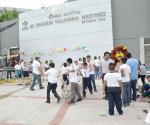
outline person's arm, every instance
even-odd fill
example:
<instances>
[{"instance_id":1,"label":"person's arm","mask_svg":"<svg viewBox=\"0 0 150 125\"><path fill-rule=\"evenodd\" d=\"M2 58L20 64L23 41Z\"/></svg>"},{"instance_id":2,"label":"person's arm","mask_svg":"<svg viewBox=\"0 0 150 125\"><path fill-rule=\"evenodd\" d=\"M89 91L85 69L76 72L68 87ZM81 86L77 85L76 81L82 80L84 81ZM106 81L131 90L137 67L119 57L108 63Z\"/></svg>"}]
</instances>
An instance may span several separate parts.
<instances>
[{"instance_id":1,"label":"person's arm","mask_svg":"<svg viewBox=\"0 0 150 125\"><path fill-rule=\"evenodd\" d=\"M102 62L100 60L100 67L99 68L101 69L99 69L101 72L102 74Z\"/></svg>"},{"instance_id":2,"label":"person's arm","mask_svg":"<svg viewBox=\"0 0 150 125\"><path fill-rule=\"evenodd\" d=\"M82 70L79 70L79 75L83 77Z\"/></svg>"},{"instance_id":3,"label":"person's arm","mask_svg":"<svg viewBox=\"0 0 150 125\"><path fill-rule=\"evenodd\" d=\"M104 77L103 84L103 94L105 95L106 94L106 90L105 89L107 85L107 73Z\"/></svg>"},{"instance_id":4,"label":"person's arm","mask_svg":"<svg viewBox=\"0 0 150 125\"><path fill-rule=\"evenodd\" d=\"M40 72L43 76L44 73L42 69L42 66L39 62L38 67Z\"/></svg>"},{"instance_id":5,"label":"person's arm","mask_svg":"<svg viewBox=\"0 0 150 125\"><path fill-rule=\"evenodd\" d=\"M90 62L88 66L88 67L90 71L92 71L92 67Z\"/></svg>"},{"instance_id":6,"label":"person's arm","mask_svg":"<svg viewBox=\"0 0 150 125\"><path fill-rule=\"evenodd\" d=\"M124 77L125 77L124 69L120 69L121 76Z\"/></svg>"},{"instance_id":7,"label":"person's arm","mask_svg":"<svg viewBox=\"0 0 150 125\"><path fill-rule=\"evenodd\" d=\"M131 80L131 68L129 66L129 76Z\"/></svg>"},{"instance_id":8,"label":"person's arm","mask_svg":"<svg viewBox=\"0 0 150 125\"><path fill-rule=\"evenodd\" d=\"M103 87L103 94L105 95L106 94L106 90L105 89L107 84L107 80L104 80Z\"/></svg>"},{"instance_id":9,"label":"person's arm","mask_svg":"<svg viewBox=\"0 0 150 125\"><path fill-rule=\"evenodd\" d=\"M121 92L123 92L123 85L122 80L118 80L120 88L121 88Z\"/></svg>"},{"instance_id":10,"label":"person's arm","mask_svg":"<svg viewBox=\"0 0 150 125\"><path fill-rule=\"evenodd\" d=\"M57 78L61 77L60 76L59 72L57 70Z\"/></svg>"},{"instance_id":11,"label":"person's arm","mask_svg":"<svg viewBox=\"0 0 150 125\"><path fill-rule=\"evenodd\" d=\"M45 73L44 71L44 75L46 75L47 77L48 73L48 69Z\"/></svg>"}]
</instances>

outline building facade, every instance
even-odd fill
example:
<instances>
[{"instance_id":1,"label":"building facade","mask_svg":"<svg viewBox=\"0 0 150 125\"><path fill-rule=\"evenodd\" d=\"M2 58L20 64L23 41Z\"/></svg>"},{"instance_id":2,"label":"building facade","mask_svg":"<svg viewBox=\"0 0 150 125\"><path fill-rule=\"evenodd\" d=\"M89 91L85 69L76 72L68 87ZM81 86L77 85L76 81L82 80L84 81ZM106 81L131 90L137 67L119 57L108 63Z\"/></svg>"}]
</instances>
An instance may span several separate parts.
<instances>
[{"instance_id":1,"label":"building facade","mask_svg":"<svg viewBox=\"0 0 150 125\"><path fill-rule=\"evenodd\" d=\"M132 54L133 56L139 59L144 63L150 63L150 13L149 15L150 9L150 0L112 0L112 18L113 30L114 46L121 44L125 45ZM7 54L7 50L11 47L19 47L19 29L18 20L14 20L6 22L0 23L0 28L1 28L12 23L17 22L14 26L11 27L4 31L0 32L0 55L5 55Z\"/></svg>"}]
</instances>

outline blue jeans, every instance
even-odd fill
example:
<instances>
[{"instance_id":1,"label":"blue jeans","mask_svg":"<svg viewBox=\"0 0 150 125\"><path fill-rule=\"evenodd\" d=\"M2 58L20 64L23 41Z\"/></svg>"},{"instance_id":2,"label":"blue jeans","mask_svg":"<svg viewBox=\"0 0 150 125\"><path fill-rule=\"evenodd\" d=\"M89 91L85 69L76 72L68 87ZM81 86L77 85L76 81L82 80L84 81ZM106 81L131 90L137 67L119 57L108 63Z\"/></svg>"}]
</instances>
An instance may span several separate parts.
<instances>
[{"instance_id":1,"label":"blue jeans","mask_svg":"<svg viewBox=\"0 0 150 125\"><path fill-rule=\"evenodd\" d=\"M137 97L137 89L136 91L137 80L131 80L130 83L130 102L132 100L136 101Z\"/></svg>"},{"instance_id":2,"label":"blue jeans","mask_svg":"<svg viewBox=\"0 0 150 125\"><path fill-rule=\"evenodd\" d=\"M41 77L41 75L38 75L33 73L32 82L32 84L30 88L33 89L36 83L34 82L37 80L38 80L39 86L39 88L42 88Z\"/></svg>"},{"instance_id":3,"label":"blue jeans","mask_svg":"<svg viewBox=\"0 0 150 125\"><path fill-rule=\"evenodd\" d=\"M97 66L95 68L95 77L97 80L100 76L100 68L101 67Z\"/></svg>"},{"instance_id":4,"label":"blue jeans","mask_svg":"<svg viewBox=\"0 0 150 125\"><path fill-rule=\"evenodd\" d=\"M123 105L126 105L124 106L129 105L130 101L130 81L128 82L123 82L123 96L122 94L123 101Z\"/></svg>"},{"instance_id":5,"label":"blue jeans","mask_svg":"<svg viewBox=\"0 0 150 125\"><path fill-rule=\"evenodd\" d=\"M95 79L95 75L93 74L90 75L91 85L92 83L95 90L96 88Z\"/></svg>"}]
</instances>

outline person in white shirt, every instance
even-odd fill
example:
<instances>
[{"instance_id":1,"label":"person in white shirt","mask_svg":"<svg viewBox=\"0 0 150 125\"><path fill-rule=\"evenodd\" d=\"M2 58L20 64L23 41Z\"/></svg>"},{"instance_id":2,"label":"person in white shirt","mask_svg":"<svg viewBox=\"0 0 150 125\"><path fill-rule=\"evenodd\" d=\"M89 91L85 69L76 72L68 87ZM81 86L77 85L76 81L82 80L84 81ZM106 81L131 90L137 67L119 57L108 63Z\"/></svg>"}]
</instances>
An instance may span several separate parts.
<instances>
[{"instance_id":1,"label":"person in white shirt","mask_svg":"<svg viewBox=\"0 0 150 125\"><path fill-rule=\"evenodd\" d=\"M91 62L91 56L89 54L87 57L87 62L88 66L91 70L90 71L90 76L91 82L93 85L94 91L97 92L96 84L95 79L95 67L93 62Z\"/></svg>"},{"instance_id":2,"label":"person in white shirt","mask_svg":"<svg viewBox=\"0 0 150 125\"><path fill-rule=\"evenodd\" d=\"M61 72L63 80L66 84L67 85L69 85L68 72L68 70L67 63L64 63L61 69ZM64 85L64 83L62 86L63 89Z\"/></svg>"},{"instance_id":3,"label":"person in white shirt","mask_svg":"<svg viewBox=\"0 0 150 125\"><path fill-rule=\"evenodd\" d=\"M115 71L115 65L114 63L110 63L109 66L109 68L110 72L105 74L107 75L104 76L104 86L103 90L105 94L106 93L105 86L107 85L108 100L109 108L109 115L114 115L114 107L116 106L118 112L121 116L123 114L122 107L121 92L123 88L122 84L121 75Z\"/></svg>"},{"instance_id":4,"label":"person in white shirt","mask_svg":"<svg viewBox=\"0 0 150 125\"><path fill-rule=\"evenodd\" d=\"M40 89L44 89L44 87L42 85L41 80L41 76L42 70L40 62L39 57L36 57L35 60L34 60L32 65L33 69L33 74L32 83L30 89L32 91L36 90L34 88L36 79L37 81L38 79L39 87Z\"/></svg>"},{"instance_id":5,"label":"person in white shirt","mask_svg":"<svg viewBox=\"0 0 150 125\"><path fill-rule=\"evenodd\" d=\"M78 79L76 66L74 65L72 60L73 59L69 58L67 60L68 65L68 69L69 79L71 86L71 101L70 99L69 103L75 103L75 101L76 96L77 94L78 98L76 101L82 101L82 97L79 90L78 85Z\"/></svg>"},{"instance_id":6,"label":"person in white shirt","mask_svg":"<svg viewBox=\"0 0 150 125\"><path fill-rule=\"evenodd\" d=\"M123 106L125 107L130 105L130 77L131 71L130 67L126 64L127 58L124 58L120 61L122 61L122 65L120 67L119 71L121 75L123 84L123 92L122 96L123 100Z\"/></svg>"},{"instance_id":7,"label":"person in white shirt","mask_svg":"<svg viewBox=\"0 0 150 125\"><path fill-rule=\"evenodd\" d=\"M82 64L84 65L82 66L83 68L81 70L82 79L83 87L83 97L86 97L86 90L85 92L86 88L88 88L90 93L93 94L92 89L92 87L90 77L90 68L89 70L88 66L86 62Z\"/></svg>"},{"instance_id":8,"label":"person in white shirt","mask_svg":"<svg viewBox=\"0 0 150 125\"><path fill-rule=\"evenodd\" d=\"M59 73L55 68L55 64L54 63L50 63L50 65L49 63L50 69L48 69L45 73L47 77L48 81L47 92L47 99L46 103L50 103L50 94L51 90L52 92L57 99L57 103L59 103L61 99L61 98L58 94L56 90L57 88L57 83L59 75Z\"/></svg>"},{"instance_id":9,"label":"person in white shirt","mask_svg":"<svg viewBox=\"0 0 150 125\"><path fill-rule=\"evenodd\" d=\"M47 62L46 60L44 66L46 72L49 68L48 60Z\"/></svg>"},{"instance_id":10,"label":"person in white shirt","mask_svg":"<svg viewBox=\"0 0 150 125\"><path fill-rule=\"evenodd\" d=\"M29 79L29 68L26 61L25 63L24 61L24 65L22 66L23 72L23 80L25 84L25 85L29 85L30 84Z\"/></svg>"},{"instance_id":11,"label":"person in white shirt","mask_svg":"<svg viewBox=\"0 0 150 125\"><path fill-rule=\"evenodd\" d=\"M95 55L94 59L95 71L95 78L98 79L100 78L100 61Z\"/></svg>"},{"instance_id":12,"label":"person in white shirt","mask_svg":"<svg viewBox=\"0 0 150 125\"><path fill-rule=\"evenodd\" d=\"M146 82L145 81L146 76L147 72L147 70L145 64L142 64L140 67L140 75L142 84L145 85Z\"/></svg>"},{"instance_id":13,"label":"person in white shirt","mask_svg":"<svg viewBox=\"0 0 150 125\"><path fill-rule=\"evenodd\" d=\"M15 76L17 79L17 83L18 85L22 85L22 81L23 73L21 63L21 61L18 61L20 62L16 64L14 68L15 68Z\"/></svg>"},{"instance_id":14,"label":"person in white shirt","mask_svg":"<svg viewBox=\"0 0 150 125\"><path fill-rule=\"evenodd\" d=\"M82 65L83 63L82 58L79 58L78 63L80 69L82 69Z\"/></svg>"},{"instance_id":15,"label":"person in white shirt","mask_svg":"<svg viewBox=\"0 0 150 125\"><path fill-rule=\"evenodd\" d=\"M109 72L109 65L110 63L114 63L115 62L111 59L110 58L110 53L106 51L104 54L104 56L100 61L100 69L102 73L102 82L104 86L104 78L105 74ZM106 91L105 89L106 93L106 94L104 98L105 99L107 99L107 86L105 86Z\"/></svg>"}]
</instances>

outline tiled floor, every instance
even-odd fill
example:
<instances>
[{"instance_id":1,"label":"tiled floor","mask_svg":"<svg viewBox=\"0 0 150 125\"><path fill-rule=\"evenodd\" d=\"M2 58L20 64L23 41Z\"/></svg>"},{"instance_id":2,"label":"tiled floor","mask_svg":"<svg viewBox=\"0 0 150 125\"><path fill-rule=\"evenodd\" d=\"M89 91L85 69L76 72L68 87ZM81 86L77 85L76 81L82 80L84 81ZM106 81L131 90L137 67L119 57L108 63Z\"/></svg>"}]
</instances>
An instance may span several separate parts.
<instances>
[{"instance_id":1,"label":"tiled floor","mask_svg":"<svg viewBox=\"0 0 150 125\"><path fill-rule=\"evenodd\" d=\"M10 95L2 99L0 99L0 125L134 125L132 124L139 125L145 125L144 121L146 116L146 114L141 110L145 109L149 109L150 107L149 103L136 102L132 103L130 107L122 109L124 110L124 115L120 116L115 111L115 116L108 116L107 113L107 107L108 109L107 101L101 99L102 97L101 89L100 85L100 81L97 81L98 88L98 92L93 95L88 94L87 98L82 101L72 105L70 105L64 101L63 101L59 104L57 104L56 99L52 96L51 104L47 104L45 103L46 99L46 89L42 90L39 90L36 86L36 91L30 91L29 88L20 89L24 87L22 86L0 85L0 96L2 96L8 93L11 94ZM61 93L60 84L58 87L58 91L60 95L61 95ZM10 93L12 91L15 93ZM16 91L16 90L20 90L21 91ZM46 87L46 83L44 86Z\"/></svg>"}]
</instances>

